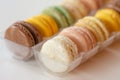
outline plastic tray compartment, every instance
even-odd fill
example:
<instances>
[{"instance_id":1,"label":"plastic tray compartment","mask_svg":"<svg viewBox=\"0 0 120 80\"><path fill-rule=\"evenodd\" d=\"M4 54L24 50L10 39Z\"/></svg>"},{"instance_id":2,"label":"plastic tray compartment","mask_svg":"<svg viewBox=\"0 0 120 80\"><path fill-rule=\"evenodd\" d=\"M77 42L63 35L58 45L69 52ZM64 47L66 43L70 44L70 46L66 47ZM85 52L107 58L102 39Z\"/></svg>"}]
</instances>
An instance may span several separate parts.
<instances>
[{"instance_id":1,"label":"plastic tray compartment","mask_svg":"<svg viewBox=\"0 0 120 80\"><path fill-rule=\"evenodd\" d=\"M77 59L76 59L69 65L67 65L68 67L67 71L66 71L62 73L56 73L52 72L44 66L44 65L41 60L40 55L39 57L40 51L42 46L45 41L44 42L39 44L33 47L35 48L32 50L34 50L34 54L37 61L40 66L42 66L42 68L48 72L55 74L59 74L57 75L61 74L59 75L64 74L65 74L71 71L77 67L79 65L83 63L92 57L98 52L102 50L110 45L117 40L120 39L120 32L115 32L117 33L114 33L105 41L101 43L97 43L96 47L92 49L87 52L81 52Z\"/></svg>"},{"instance_id":2,"label":"plastic tray compartment","mask_svg":"<svg viewBox=\"0 0 120 80\"><path fill-rule=\"evenodd\" d=\"M40 49L41 51L42 45L48 40L45 40L42 42L32 47L28 47L18 44L6 39L4 39L4 32L0 32L0 38L6 45L7 49L9 49L9 52L10 50L12 54L10 55L17 59L21 60L25 60L25 61L30 59L35 56L36 61L37 61L40 66L40 69L42 65L42 69L43 67L45 71L46 69L48 72L52 72L50 71L43 65L41 60L39 56L38 56L40 53ZM113 33L107 40L101 43L97 43L96 47L87 52L81 52L77 59L76 59L69 65L67 65L68 67L67 71L63 73L59 73L62 74L67 73L71 71L76 68L76 67L89 59L93 56L98 52L102 50L107 47L115 41L119 39L120 39L120 32L116 32L118 33ZM52 38L51 36L50 40ZM58 72L57 74L59 74Z\"/></svg>"}]
</instances>

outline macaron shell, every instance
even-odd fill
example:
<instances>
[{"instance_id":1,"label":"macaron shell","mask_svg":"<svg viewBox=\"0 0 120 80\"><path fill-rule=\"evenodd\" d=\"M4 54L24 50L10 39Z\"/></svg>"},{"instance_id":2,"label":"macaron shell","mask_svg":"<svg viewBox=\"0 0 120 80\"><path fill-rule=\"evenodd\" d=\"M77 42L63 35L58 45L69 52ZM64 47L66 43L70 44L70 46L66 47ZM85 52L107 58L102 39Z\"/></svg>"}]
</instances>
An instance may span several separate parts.
<instances>
[{"instance_id":1,"label":"macaron shell","mask_svg":"<svg viewBox=\"0 0 120 80\"><path fill-rule=\"evenodd\" d=\"M106 9L104 12L112 17L117 23L115 24L120 25L120 19L119 21L120 17L120 14L116 11L113 9ZM120 29L120 28L119 27L119 29Z\"/></svg>"},{"instance_id":2,"label":"macaron shell","mask_svg":"<svg viewBox=\"0 0 120 80\"><path fill-rule=\"evenodd\" d=\"M67 30L63 30L62 33L61 31L59 35L61 35L65 36L69 38L77 45L78 49L78 53L82 51L83 51L82 47L79 40L78 41L78 37L77 39L74 35L68 33L70 32ZM75 54L77 55L79 54ZM77 57L78 56L76 56L76 57Z\"/></svg>"},{"instance_id":3,"label":"macaron shell","mask_svg":"<svg viewBox=\"0 0 120 80\"><path fill-rule=\"evenodd\" d=\"M64 15L66 19L69 24L70 25L74 23L74 20L68 11L62 6L56 6L57 9Z\"/></svg>"},{"instance_id":4,"label":"macaron shell","mask_svg":"<svg viewBox=\"0 0 120 80\"><path fill-rule=\"evenodd\" d=\"M104 35L102 32L102 31L94 22L94 21L86 19L83 19L85 22L87 24L95 30L98 34L99 38L99 42L101 42L105 40Z\"/></svg>"},{"instance_id":5,"label":"macaron shell","mask_svg":"<svg viewBox=\"0 0 120 80\"><path fill-rule=\"evenodd\" d=\"M34 44L35 46L35 42L34 39L32 35L27 28L26 28L20 24L16 24L16 23L12 25L6 30L5 34L5 38L21 45L23 45L29 47L33 46ZM19 37L18 38L18 36L19 36Z\"/></svg>"},{"instance_id":6,"label":"macaron shell","mask_svg":"<svg viewBox=\"0 0 120 80\"><path fill-rule=\"evenodd\" d=\"M101 28L102 31L106 40L107 39L109 38L109 33L106 27L100 20L95 17L90 16L88 16L84 18L87 18L93 21L97 24L99 28Z\"/></svg>"},{"instance_id":7,"label":"macaron shell","mask_svg":"<svg viewBox=\"0 0 120 80\"><path fill-rule=\"evenodd\" d=\"M47 37L51 36L52 34L53 33L49 31L52 31L46 26L45 25L45 24L38 20L34 18L30 18L25 21L35 26L36 29L40 32L42 36Z\"/></svg>"},{"instance_id":8,"label":"macaron shell","mask_svg":"<svg viewBox=\"0 0 120 80\"><path fill-rule=\"evenodd\" d=\"M103 31L101 27L95 22L97 21L95 21L88 16L82 19L86 21L84 22L88 22L89 26L90 24L92 28L93 27L100 35L101 39L101 41L103 41L105 40L105 36Z\"/></svg>"},{"instance_id":9,"label":"macaron shell","mask_svg":"<svg viewBox=\"0 0 120 80\"><path fill-rule=\"evenodd\" d=\"M83 35L83 33L81 31L78 27L71 27L69 28L68 28L62 31L60 34L64 35L68 37L75 42L78 46L78 48L79 52L86 51L90 50L89 49L89 46L87 45L90 45L88 41L87 43L87 40L85 36L84 35L87 35L85 34Z\"/></svg>"},{"instance_id":10,"label":"macaron shell","mask_svg":"<svg viewBox=\"0 0 120 80\"><path fill-rule=\"evenodd\" d=\"M58 32L58 28L57 24L53 18L49 16L43 14L41 15L42 19L44 19L49 25L50 27L51 25L52 33L54 34Z\"/></svg>"},{"instance_id":11,"label":"macaron shell","mask_svg":"<svg viewBox=\"0 0 120 80\"><path fill-rule=\"evenodd\" d=\"M92 11L91 10L90 5L87 5L89 4L85 2L87 1L81 0L77 0L78 2L82 4L87 8L88 12Z\"/></svg>"},{"instance_id":12,"label":"macaron shell","mask_svg":"<svg viewBox=\"0 0 120 80\"><path fill-rule=\"evenodd\" d=\"M83 34L86 41L88 49L87 47L86 51L87 51L91 49L92 47L92 43L88 35L85 31L80 28L81 29L77 30L76 31L80 32L82 36ZM77 28L75 27L77 29L78 27Z\"/></svg>"},{"instance_id":13,"label":"macaron shell","mask_svg":"<svg viewBox=\"0 0 120 80\"><path fill-rule=\"evenodd\" d=\"M82 18L83 17L74 4L73 6L72 3L68 3L70 4L63 4L63 5L69 12L69 14L70 12L75 21L77 21L77 20ZM71 5L72 5L72 6L71 7Z\"/></svg>"},{"instance_id":14,"label":"macaron shell","mask_svg":"<svg viewBox=\"0 0 120 80\"><path fill-rule=\"evenodd\" d=\"M50 25L46 20L45 18L42 18L43 15L38 16L40 17L39 19L37 16L35 17L34 18L42 23L39 24L44 27L46 27L47 30L46 31L47 33L48 31L50 36L53 35L54 31L53 33L52 26L50 26Z\"/></svg>"},{"instance_id":15,"label":"macaron shell","mask_svg":"<svg viewBox=\"0 0 120 80\"><path fill-rule=\"evenodd\" d=\"M78 10L79 14L81 14L83 18L86 14L85 13L84 14L85 10L83 12L83 8L82 5L77 5L77 3L73 5L77 7L74 7Z\"/></svg>"},{"instance_id":16,"label":"macaron shell","mask_svg":"<svg viewBox=\"0 0 120 80\"><path fill-rule=\"evenodd\" d=\"M97 34L99 37L99 41L98 39L99 42L104 41L104 36L101 29L94 23L94 21L87 19L83 18L84 23L85 23L90 27L93 29L94 29L94 30Z\"/></svg>"},{"instance_id":17,"label":"macaron shell","mask_svg":"<svg viewBox=\"0 0 120 80\"><path fill-rule=\"evenodd\" d=\"M24 21L19 21L15 23L20 24L28 29L32 35L35 41L35 45L36 44L42 41L43 40L41 35L38 31L33 25L28 23Z\"/></svg>"},{"instance_id":18,"label":"macaron shell","mask_svg":"<svg viewBox=\"0 0 120 80\"><path fill-rule=\"evenodd\" d=\"M63 14L63 10L62 12L58 7L60 6L54 6L53 10L54 9L57 13L59 13L60 16L61 14L62 19L64 22L64 26L61 26L64 28L69 26L70 25L64 13Z\"/></svg>"},{"instance_id":19,"label":"macaron shell","mask_svg":"<svg viewBox=\"0 0 120 80\"><path fill-rule=\"evenodd\" d=\"M88 15L89 11L89 10L85 5L81 3L77 0L76 1L72 0L73 1L76 6L77 4L77 6L80 10L83 16L84 16Z\"/></svg>"},{"instance_id":20,"label":"macaron shell","mask_svg":"<svg viewBox=\"0 0 120 80\"><path fill-rule=\"evenodd\" d=\"M120 17L119 18L119 14L118 16L114 14L114 12L112 10L113 13L112 14L108 14L111 12L107 12L106 13L107 9L103 9L103 10L98 11L95 16L96 17L102 21L106 26L110 33L115 31L119 31L120 30L118 24L120 23L118 22ZM115 17L115 18L114 19L114 17Z\"/></svg>"},{"instance_id":21,"label":"macaron shell","mask_svg":"<svg viewBox=\"0 0 120 80\"><path fill-rule=\"evenodd\" d=\"M91 31L94 35L98 42L100 39L101 38L97 35L99 35L95 29L94 29L90 26L86 24L83 20L79 20L75 25L75 26L80 27L85 27Z\"/></svg>"},{"instance_id":22,"label":"macaron shell","mask_svg":"<svg viewBox=\"0 0 120 80\"><path fill-rule=\"evenodd\" d=\"M110 21L106 18L103 18L103 15L98 14L100 15L96 14L95 17L99 19L101 20L99 21L102 21L105 25L107 29L109 32L109 33L113 33L112 32L116 30L114 29L113 28L111 22L108 22ZM104 14L104 16L105 16L105 15Z\"/></svg>"},{"instance_id":23,"label":"macaron shell","mask_svg":"<svg viewBox=\"0 0 120 80\"><path fill-rule=\"evenodd\" d=\"M37 16L36 19L40 21L42 23L41 26L43 25L44 26L48 28L48 30L52 36L54 33L52 27L45 18L42 17L44 15L38 17L41 17L39 18L37 19ZM34 18L35 18L35 17L34 16Z\"/></svg>"},{"instance_id":24,"label":"macaron shell","mask_svg":"<svg viewBox=\"0 0 120 80\"><path fill-rule=\"evenodd\" d=\"M79 32L77 31L76 33L76 29L74 27L70 27L70 28L65 29L61 32L60 33L59 35L63 35L68 37L74 42L75 42L78 48L78 52L80 53L81 52L89 50L88 49L88 48L85 37ZM77 29L78 29L78 28L77 27Z\"/></svg>"},{"instance_id":25,"label":"macaron shell","mask_svg":"<svg viewBox=\"0 0 120 80\"><path fill-rule=\"evenodd\" d=\"M96 1L92 0L81 0L82 2L87 4L92 12L92 10L97 10L98 8L97 3L96 5Z\"/></svg>"},{"instance_id":26,"label":"macaron shell","mask_svg":"<svg viewBox=\"0 0 120 80\"><path fill-rule=\"evenodd\" d=\"M54 18L55 20L55 22L56 20L60 28L64 28L68 26L69 25L66 20L64 15L54 7L57 7L55 6L51 7L50 7L44 10L42 13L50 16Z\"/></svg>"},{"instance_id":27,"label":"macaron shell","mask_svg":"<svg viewBox=\"0 0 120 80\"><path fill-rule=\"evenodd\" d=\"M40 55L40 57L44 65L50 70L54 72L63 72L67 71L69 66L72 62L74 60L74 56L73 53L78 53L77 50L77 46L73 43L75 42L73 42L68 38L64 36L57 36L53 38L54 39L49 40L43 44L42 48L39 55ZM56 46L57 44L57 48Z\"/></svg>"},{"instance_id":28,"label":"macaron shell","mask_svg":"<svg viewBox=\"0 0 120 80\"><path fill-rule=\"evenodd\" d=\"M79 27L82 31L86 32L87 36L88 34L89 40L91 43L93 49L96 45L97 43L97 41L95 37L92 32L88 29L84 27Z\"/></svg>"},{"instance_id":29,"label":"macaron shell","mask_svg":"<svg viewBox=\"0 0 120 80\"><path fill-rule=\"evenodd\" d=\"M69 1L69 3L72 3L70 4L76 6L74 7L78 9L78 13L79 11L82 16L86 16L89 12L88 8L85 6L83 5L85 4L79 3L81 2L77 0L75 1L73 0L64 0L64 3L66 1L66 5Z\"/></svg>"},{"instance_id":30,"label":"macaron shell","mask_svg":"<svg viewBox=\"0 0 120 80\"><path fill-rule=\"evenodd\" d=\"M94 39L93 35L92 37L90 32L87 28L83 27L79 27L81 31L85 37L87 41L87 42L89 45L89 49L88 50L92 49L95 44L93 42L93 37ZM89 33L89 34L88 35L88 33Z\"/></svg>"},{"instance_id":31,"label":"macaron shell","mask_svg":"<svg viewBox=\"0 0 120 80\"><path fill-rule=\"evenodd\" d=\"M75 60L78 54L78 50L77 45L68 37L59 35L53 38L54 39L58 41L60 40L61 41L66 44L64 44L66 47L66 51L67 50L69 55L71 58L72 59L73 58L72 62L74 60ZM68 46L66 46L66 45L67 45Z\"/></svg>"},{"instance_id":32,"label":"macaron shell","mask_svg":"<svg viewBox=\"0 0 120 80\"><path fill-rule=\"evenodd\" d=\"M63 22L61 22L62 20L59 16L59 14L55 13L52 11L51 12L51 8L46 8L48 9L43 10L42 14L44 14L50 16L56 21L59 28L60 28L64 25L60 24Z\"/></svg>"}]
</instances>

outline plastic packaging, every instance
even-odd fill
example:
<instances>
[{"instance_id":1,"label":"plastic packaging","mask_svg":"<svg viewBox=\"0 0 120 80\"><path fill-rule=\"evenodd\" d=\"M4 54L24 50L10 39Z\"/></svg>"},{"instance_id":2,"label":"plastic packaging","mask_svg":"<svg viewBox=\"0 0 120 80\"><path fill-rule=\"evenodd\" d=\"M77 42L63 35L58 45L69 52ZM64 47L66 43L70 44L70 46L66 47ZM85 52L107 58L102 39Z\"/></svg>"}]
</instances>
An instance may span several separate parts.
<instances>
[{"instance_id":1,"label":"plastic packaging","mask_svg":"<svg viewBox=\"0 0 120 80\"><path fill-rule=\"evenodd\" d=\"M79 55L77 59L73 61L70 65L67 65L68 67L67 71L66 71L62 73L58 73L52 72L45 67L40 58L40 54L39 56L40 52L40 50L42 46L45 41L42 43L35 46L34 45L34 49L32 50L34 50L34 54L37 61L40 66L43 66L44 70L46 70L51 73L56 74L60 75L58 74L64 74L68 73L77 67L81 64L83 63L92 57L97 53L110 45L117 40L120 39L120 32L116 32L116 33L111 34L111 36L105 41L101 43L97 43L97 46L89 51L87 52L80 52L82 53L79 53L83 55Z\"/></svg>"},{"instance_id":2,"label":"plastic packaging","mask_svg":"<svg viewBox=\"0 0 120 80\"><path fill-rule=\"evenodd\" d=\"M28 47L20 45L11 41L4 39L4 32L0 32L0 38L2 41L3 39L5 43L7 48L13 53L10 55L17 59L23 60L27 60L33 57L34 55L35 57L37 62L40 66L40 69L42 65L42 69L43 67L45 71L46 69L48 72L52 72L50 71L43 65L39 56L38 55L40 54L40 50L42 47L42 45L48 40L45 40L42 42L32 47ZM92 57L98 52L102 50L107 47L115 41L119 39L120 39L120 32L115 32L117 33L113 33L109 38L110 39L108 39L102 43L97 43L97 46L93 49L87 52L83 52L79 54L83 54L79 56L77 56L79 57L75 60L69 65L66 66L68 66L68 70L66 72L62 73L56 73L58 74L62 74L67 73L71 71L77 67L79 65L83 63ZM51 36L50 40L52 38Z\"/></svg>"}]
</instances>

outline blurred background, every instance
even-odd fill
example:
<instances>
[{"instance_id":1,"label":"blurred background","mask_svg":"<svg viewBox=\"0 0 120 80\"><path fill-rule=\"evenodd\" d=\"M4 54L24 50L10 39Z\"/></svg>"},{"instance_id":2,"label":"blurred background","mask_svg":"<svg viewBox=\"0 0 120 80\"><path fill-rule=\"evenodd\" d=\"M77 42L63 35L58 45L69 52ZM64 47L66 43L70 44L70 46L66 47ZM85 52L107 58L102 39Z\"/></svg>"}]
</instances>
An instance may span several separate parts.
<instances>
[{"instance_id":1,"label":"blurred background","mask_svg":"<svg viewBox=\"0 0 120 80\"><path fill-rule=\"evenodd\" d=\"M41 13L42 10L47 7L52 5L56 5L60 3L61 2L63 1L61 0L0 0L0 31L4 29L10 25L14 22L18 20L23 20L30 17L35 15Z\"/></svg>"}]
</instances>

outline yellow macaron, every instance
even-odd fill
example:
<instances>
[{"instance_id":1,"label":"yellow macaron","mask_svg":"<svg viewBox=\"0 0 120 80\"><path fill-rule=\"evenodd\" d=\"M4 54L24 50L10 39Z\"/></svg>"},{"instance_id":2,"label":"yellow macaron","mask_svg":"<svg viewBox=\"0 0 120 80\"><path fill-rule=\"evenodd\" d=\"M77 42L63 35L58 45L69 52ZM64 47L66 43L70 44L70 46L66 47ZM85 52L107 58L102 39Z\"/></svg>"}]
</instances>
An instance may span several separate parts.
<instances>
[{"instance_id":1,"label":"yellow macaron","mask_svg":"<svg viewBox=\"0 0 120 80\"><path fill-rule=\"evenodd\" d=\"M82 20L82 19L78 21L75 25L75 26L80 27L85 27L91 31L95 37L98 43L100 41L101 39L101 37L100 39L99 34L95 28L91 27L91 25L87 25L89 24L84 21L86 20Z\"/></svg>"},{"instance_id":2,"label":"yellow macaron","mask_svg":"<svg viewBox=\"0 0 120 80\"><path fill-rule=\"evenodd\" d=\"M85 18L87 17L83 18L84 22L89 26L93 28L99 35L98 35L99 37L99 41L104 41L105 39L103 32L99 26L95 23L96 22L92 20L88 17L89 18Z\"/></svg>"},{"instance_id":3,"label":"yellow macaron","mask_svg":"<svg viewBox=\"0 0 120 80\"><path fill-rule=\"evenodd\" d=\"M48 21L48 23L50 26L54 35L56 33L58 32L58 28L57 24L54 19L49 16L42 14L41 18L42 17L47 23Z\"/></svg>"},{"instance_id":4,"label":"yellow macaron","mask_svg":"<svg viewBox=\"0 0 120 80\"><path fill-rule=\"evenodd\" d=\"M96 29L99 31L100 31L100 34L101 32L104 37L104 41L105 40L109 38L109 33L107 29L104 24L105 23L103 23L98 19L96 17L90 16L88 16L83 19L88 20L89 20L93 22L96 26ZM98 28L99 29L97 29L97 28Z\"/></svg>"},{"instance_id":5,"label":"yellow macaron","mask_svg":"<svg viewBox=\"0 0 120 80\"><path fill-rule=\"evenodd\" d=\"M41 14L42 15L37 15L30 18L25 21L29 23L30 23L35 26L42 35L44 37L49 37L56 33L58 31L58 27L55 21L54 22L54 18L53 20L50 16Z\"/></svg>"},{"instance_id":6,"label":"yellow macaron","mask_svg":"<svg viewBox=\"0 0 120 80\"><path fill-rule=\"evenodd\" d=\"M95 17L99 19L103 22L110 33L113 32L120 31L120 26L119 28L120 22L120 17L119 12L118 14L115 10L111 9L101 9L103 10L100 10L96 13Z\"/></svg>"}]
</instances>

